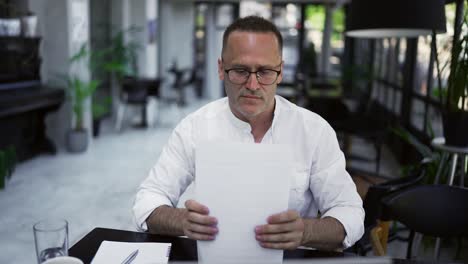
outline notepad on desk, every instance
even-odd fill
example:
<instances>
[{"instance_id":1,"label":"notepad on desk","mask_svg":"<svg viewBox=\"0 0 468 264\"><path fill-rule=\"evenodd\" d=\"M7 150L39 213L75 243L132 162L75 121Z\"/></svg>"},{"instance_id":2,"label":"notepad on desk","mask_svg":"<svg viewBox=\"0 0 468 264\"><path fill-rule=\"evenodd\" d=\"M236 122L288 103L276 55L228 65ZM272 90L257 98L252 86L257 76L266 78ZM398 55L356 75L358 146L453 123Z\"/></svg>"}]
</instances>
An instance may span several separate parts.
<instances>
[{"instance_id":1,"label":"notepad on desk","mask_svg":"<svg viewBox=\"0 0 468 264\"><path fill-rule=\"evenodd\" d=\"M138 249L138 253L132 262L132 264L141 264L145 263L164 264L168 263L169 256L171 247L171 243L138 242L125 242L103 241L100 246L95 256L92 261L92 264L122 263L131 253Z\"/></svg>"}]
</instances>

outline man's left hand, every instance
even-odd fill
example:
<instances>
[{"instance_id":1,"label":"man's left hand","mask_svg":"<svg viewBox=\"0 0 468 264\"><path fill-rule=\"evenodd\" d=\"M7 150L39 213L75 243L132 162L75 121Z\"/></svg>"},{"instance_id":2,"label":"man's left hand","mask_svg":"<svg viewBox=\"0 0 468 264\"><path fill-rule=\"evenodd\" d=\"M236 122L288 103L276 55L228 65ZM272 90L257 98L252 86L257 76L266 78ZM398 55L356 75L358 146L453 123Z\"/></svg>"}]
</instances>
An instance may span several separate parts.
<instances>
[{"instance_id":1,"label":"man's left hand","mask_svg":"<svg viewBox=\"0 0 468 264\"><path fill-rule=\"evenodd\" d=\"M259 241L261 246L265 248L280 249L295 249L301 245L303 236L304 235L305 225L303 220L297 211L289 210L288 211L273 215L267 218L267 225L263 225L255 227L256 240Z\"/></svg>"}]
</instances>

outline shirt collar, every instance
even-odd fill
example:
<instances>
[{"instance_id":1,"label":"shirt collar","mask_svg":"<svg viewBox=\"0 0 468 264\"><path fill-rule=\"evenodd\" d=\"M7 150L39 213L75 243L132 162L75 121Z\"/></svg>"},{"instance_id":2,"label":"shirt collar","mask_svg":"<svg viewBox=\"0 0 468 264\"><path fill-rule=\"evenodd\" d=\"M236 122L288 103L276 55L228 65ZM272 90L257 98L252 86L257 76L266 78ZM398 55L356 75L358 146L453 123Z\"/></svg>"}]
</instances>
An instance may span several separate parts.
<instances>
[{"instance_id":1,"label":"shirt collar","mask_svg":"<svg viewBox=\"0 0 468 264\"><path fill-rule=\"evenodd\" d=\"M275 106L273 118L271 127L272 129L274 128L276 123L279 118L281 110L281 100L279 100L279 96L277 95L275 95Z\"/></svg>"}]
</instances>

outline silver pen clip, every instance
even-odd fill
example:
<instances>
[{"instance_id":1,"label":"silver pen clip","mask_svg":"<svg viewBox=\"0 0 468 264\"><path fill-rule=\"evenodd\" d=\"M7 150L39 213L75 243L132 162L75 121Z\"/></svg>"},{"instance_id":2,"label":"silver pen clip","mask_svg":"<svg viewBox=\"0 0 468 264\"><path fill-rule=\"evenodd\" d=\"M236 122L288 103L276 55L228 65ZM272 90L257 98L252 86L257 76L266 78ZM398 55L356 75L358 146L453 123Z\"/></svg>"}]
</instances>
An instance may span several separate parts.
<instances>
[{"instance_id":1,"label":"silver pen clip","mask_svg":"<svg viewBox=\"0 0 468 264\"><path fill-rule=\"evenodd\" d=\"M129 264L135 259L138 254L139 250L138 249L134 251L124 260L123 260L122 264Z\"/></svg>"}]
</instances>

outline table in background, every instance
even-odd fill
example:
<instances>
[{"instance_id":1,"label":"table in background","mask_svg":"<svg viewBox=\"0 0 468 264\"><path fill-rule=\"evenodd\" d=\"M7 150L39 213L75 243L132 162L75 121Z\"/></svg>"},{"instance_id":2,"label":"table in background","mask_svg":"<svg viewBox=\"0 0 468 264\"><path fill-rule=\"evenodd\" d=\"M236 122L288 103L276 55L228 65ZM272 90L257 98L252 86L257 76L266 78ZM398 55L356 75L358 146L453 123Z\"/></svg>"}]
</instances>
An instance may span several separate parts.
<instances>
[{"instance_id":1,"label":"table in background","mask_svg":"<svg viewBox=\"0 0 468 264\"><path fill-rule=\"evenodd\" d=\"M69 255L79 258L86 264L91 262L99 247L102 241L106 240L110 241L131 242L159 242L172 243L169 261L193 261L197 259L197 250L196 241L187 238L167 236L157 235L146 233L120 230L103 228L95 228L89 233L75 244L69 249ZM284 259L306 259L329 258L339 258L356 256L348 253L338 252L331 252L315 250L298 249L294 250L284 250ZM425 264L423 262L407 260L393 259L393 263L400 264Z\"/></svg>"},{"instance_id":2,"label":"table in background","mask_svg":"<svg viewBox=\"0 0 468 264\"><path fill-rule=\"evenodd\" d=\"M442 137L437 137L432 140L431 145L436 149L441 151L442 155L440 163L437 171L436 178L434 183L439 185L440 176L446 161L451 157L452 160L450 174L449 173L448 185L452 185L454 180L459 155L461 159L461 167L460 186L463 187L464 185L465 172L464 168L466 167L466 155L468 155L468 147L460 147L450 146L445 144L445 139Z\"/></svg>"}]
</instances>

